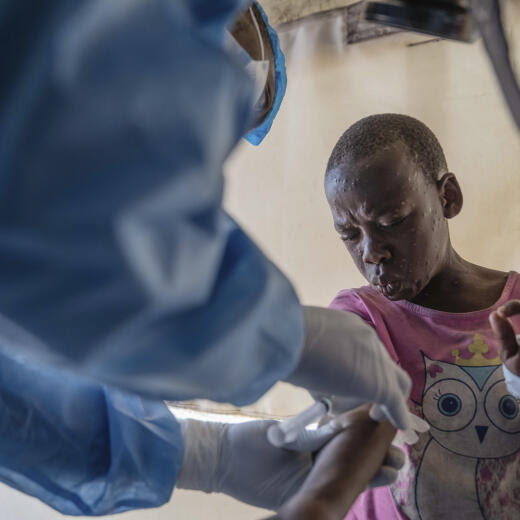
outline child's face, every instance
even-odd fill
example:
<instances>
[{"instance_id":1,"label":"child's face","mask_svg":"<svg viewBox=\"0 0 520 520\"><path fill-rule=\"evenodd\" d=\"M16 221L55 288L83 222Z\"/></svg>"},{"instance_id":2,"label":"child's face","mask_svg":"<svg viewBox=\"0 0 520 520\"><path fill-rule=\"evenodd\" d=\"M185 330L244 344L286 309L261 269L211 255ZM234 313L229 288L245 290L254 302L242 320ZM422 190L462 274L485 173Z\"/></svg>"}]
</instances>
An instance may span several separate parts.
<instances>
[{"instance_id":1,"label":"child's face","mask_svg":"<svg viewBox=\"0 0 520 520\"><path fill-rule=\"evenodd\" d=\"M335 227L360 271L370 284L390 300L411 299L418 295L441 268L449 242L447 223L443 211L437 184L428 179L409 156L406 147L400 142L357 164L348 164L328 173L325 187L327 198L332 211Z\"/></svg>"}]
</instances>

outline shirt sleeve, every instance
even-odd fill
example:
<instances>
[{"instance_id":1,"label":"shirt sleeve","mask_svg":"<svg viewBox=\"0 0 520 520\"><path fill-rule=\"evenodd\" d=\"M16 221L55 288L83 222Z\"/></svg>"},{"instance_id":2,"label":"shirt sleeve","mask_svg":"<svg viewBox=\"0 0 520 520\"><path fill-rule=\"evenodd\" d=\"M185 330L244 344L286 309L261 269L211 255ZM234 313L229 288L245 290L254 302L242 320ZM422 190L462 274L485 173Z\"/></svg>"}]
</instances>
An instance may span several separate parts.
<instances>
[{"instance_id":1,"label":"shirt sleeve","mask_svg":"<svg viewBox=\"0 0 520 520\"><path fill-rule=\"evenodd\" d=\"M354 313L361 317L367 324L373 327L392 358L396 363L400 364L400 359L392 340L385 322L383 308L381 308L371 299L363 292L363 288L359 289L341 290L328 306L335 309ZM365 295L362 298L361 294Z\"/></svg>"},{"instance_id":2,"label":"shirt sleeve","mask_svg":"<svg viewBox=\"0 0 520 520\"><path fill-rule=\"evenodd\" d=\"M163 402L146 400L134 395L86 381L76 376L36 364L21 354L8 354L0 347L0 397L2 408L0 419L0 480L14 488L38 498L61 513L71 515L101 515L121 512L137 508L158 507L169 500L182 461L183 447L180 427Z\"/></svg>"},{"instance_id":3,"label":"shirt sleeve","mask_svg":"<svg viewBox=\"0 0 520 520\"><path fill-rule=\"evenodd\" d=\"M32 46L19 46L26 51L16 76L5 79L14 85L1 110L0 134L10 137L0 145L1 196L0 207L0 304L3 326L21 329L33 338L19 346L37 360L70 368L102 382L153 398L174 399L207 398L241 405L252 402L296 366L303 343L303 319L300 303L289 281L221 208L223 188L222 164L249 124L251 81L219 44L219 37L241 1L192 2L188 0L137 2L62 2Z\"/></svg>"},{"instance_id":4,"label":"shirt sleeve","mask_svg":"<svg viewBox=\"0 0 520 520\"><path fill-rule=\"evenodd\" d=\"M350 312L356 314L373 327L375 326L370 316L365 304L361 298L356 294L354 290L341 290L336 296L329 305L329 308Z\"/></svg>"}]
</instances>

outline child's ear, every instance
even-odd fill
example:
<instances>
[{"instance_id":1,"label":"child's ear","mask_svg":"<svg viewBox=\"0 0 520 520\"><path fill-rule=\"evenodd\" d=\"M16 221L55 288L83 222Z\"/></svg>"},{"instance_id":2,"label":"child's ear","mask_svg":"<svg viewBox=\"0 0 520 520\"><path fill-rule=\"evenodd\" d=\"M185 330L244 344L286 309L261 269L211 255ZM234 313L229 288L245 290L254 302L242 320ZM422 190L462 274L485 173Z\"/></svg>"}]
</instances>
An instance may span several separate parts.
<instances>
[{"instance_id":1,"label":"child's ear","mask_svg":"<svg viewBox=\"0 0 520 520\"><path fill-rule=\"evenodd\" d=\"M461 189L455 176L453 173L445 173L437 182L437 186L443 211L444 217L449 219L454 217L460 213L463 205L463 197Z\"/></svg>"}]
</instances>

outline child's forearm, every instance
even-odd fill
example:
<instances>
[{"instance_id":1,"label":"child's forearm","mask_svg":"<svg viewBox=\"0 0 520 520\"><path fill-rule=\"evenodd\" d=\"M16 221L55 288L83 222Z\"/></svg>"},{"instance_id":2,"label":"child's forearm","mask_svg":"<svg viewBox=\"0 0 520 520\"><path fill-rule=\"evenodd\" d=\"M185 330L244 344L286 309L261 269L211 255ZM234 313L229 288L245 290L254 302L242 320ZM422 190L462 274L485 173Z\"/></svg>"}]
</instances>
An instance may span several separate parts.
<instances>
[{"instance_id":1,"label":"child's forearm","mask_svg":"<svg viewBox=\"0 0 520 520\"><path fill-rule=\"evenodd\" d=\"M328 520L342 519L348 511L358 496L367 486L381 466L395 434L395 428L388 422L376 423L371 420L366 412L355 412L356 416L346 430L336 436L319 454L312 470L299 492L283 505L274 519L283 520L312 520L318 518Z\"/></svg>"}]
</instances>

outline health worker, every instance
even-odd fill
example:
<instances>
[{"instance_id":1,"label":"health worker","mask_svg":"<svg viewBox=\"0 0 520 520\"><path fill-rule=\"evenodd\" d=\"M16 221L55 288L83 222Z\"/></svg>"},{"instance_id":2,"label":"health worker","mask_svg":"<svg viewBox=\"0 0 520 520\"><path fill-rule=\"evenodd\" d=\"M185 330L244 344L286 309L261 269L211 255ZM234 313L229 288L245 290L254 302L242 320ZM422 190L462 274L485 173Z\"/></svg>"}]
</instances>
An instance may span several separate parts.
<instances>
[{"instance_id":1,"label":"health worker","mask_svg":"<svg viewBox=\"0 0 520 520\"><path fill-rule=\"evenodd\" d=\"M0 8L1 51L0 102L0 390L3 412L0 421L0 480L68 514L95 515L166 503L176 482L186 488L225 492L243 501L274 509L296 490L311 467L311 453L319 444L299 445L299 451L278 450L266 443L266 421L227 426L187 420L180 426L162 400L208 399L242 405L256 401L277 381L284 380L319 394L336 396L345 410L364 402L376 403L380 414L404 430L409 424L406 405L410 384L407 375L392 362L373 331L357 317L337 311L302 306L290 282L222 208L223 163L243 135L257 145L270 128L285 91L285 65L278 41L260 6L243 0L92 0L33 2L5 1Z\"/></svg>"}]
</instances>

